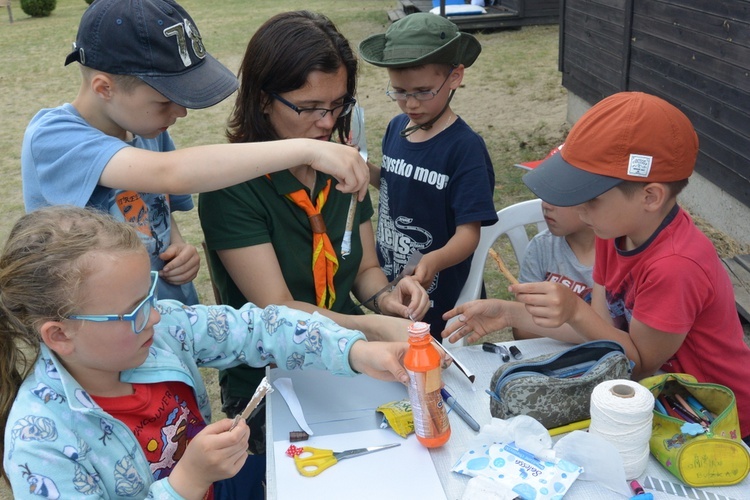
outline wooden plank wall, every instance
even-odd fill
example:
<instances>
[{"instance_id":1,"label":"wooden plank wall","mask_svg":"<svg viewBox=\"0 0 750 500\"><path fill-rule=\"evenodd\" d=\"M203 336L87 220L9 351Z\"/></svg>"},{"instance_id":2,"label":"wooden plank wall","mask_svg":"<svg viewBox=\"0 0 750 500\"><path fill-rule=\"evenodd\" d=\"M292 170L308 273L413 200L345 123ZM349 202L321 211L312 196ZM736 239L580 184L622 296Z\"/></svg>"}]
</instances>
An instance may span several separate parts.
<instances>
[{"instance_id":1,"label":"wooden plank wall","mask_svg":"<svg viewBox=\"0 0 750 500\"><path fill-rule=\"evenodd\" d=\"M592 104L620 90L623 76L623 58L626 50L624 24L626 0L563 0L560 35L560 70L562 74L562 83L567 89Z\"/></svg>"},{"instance_id":2,"label":"wooden plank wall","mask_svg":"<svg viewBox=\"0 0 750 500\"><path fill-rule=\"evenodd\" d=\"M701 147L696 169L706 178L746 205L750 205L750 0L564 0L561 25L560 66L565 87L591 104L619 90L639 90L659 95L681 108L692 121L698 133Z\"/></svg>"}]
</instances>

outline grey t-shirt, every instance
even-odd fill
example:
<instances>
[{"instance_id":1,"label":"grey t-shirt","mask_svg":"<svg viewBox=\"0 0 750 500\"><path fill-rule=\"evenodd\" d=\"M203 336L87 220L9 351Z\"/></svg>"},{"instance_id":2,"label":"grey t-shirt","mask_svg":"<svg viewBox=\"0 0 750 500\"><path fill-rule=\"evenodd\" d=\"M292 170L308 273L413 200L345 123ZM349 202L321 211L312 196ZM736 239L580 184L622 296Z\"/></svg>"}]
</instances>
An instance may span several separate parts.
<instances>
[{"instance_id":1,"label":"grey t-shirt","mask_svg":"<svg viewBox=\"0 0 750 500\"><path fill-rule=\"evenodd\" d=\"M564 237L552 235L548 230L543 230L534 237L530 243L523 258L519 277L519 281L523 283L531 282L552 281L562 283L570 288L585 300L590 303L593 284L592 267L581 264L566 241Z\"/></svg>"}]
</instances>

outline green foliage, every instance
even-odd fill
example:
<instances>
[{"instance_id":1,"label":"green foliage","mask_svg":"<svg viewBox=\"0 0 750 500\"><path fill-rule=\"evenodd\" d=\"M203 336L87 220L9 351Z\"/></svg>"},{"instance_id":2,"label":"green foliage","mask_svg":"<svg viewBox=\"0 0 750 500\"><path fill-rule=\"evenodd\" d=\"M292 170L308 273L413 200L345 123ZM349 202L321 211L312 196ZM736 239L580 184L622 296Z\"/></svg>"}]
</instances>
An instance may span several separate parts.
<instances>
[{"instance_id":1,"label":"green foliage","mask_svg":"<svg viewBox=\"0 0 750 500\"><path fill-rule=\"evenodd\" d=\"M21 0L20 3L22 10L28 15L32 17L48 17L55 9L57 4L56 0Z\"/></svg>"}]
</instances>

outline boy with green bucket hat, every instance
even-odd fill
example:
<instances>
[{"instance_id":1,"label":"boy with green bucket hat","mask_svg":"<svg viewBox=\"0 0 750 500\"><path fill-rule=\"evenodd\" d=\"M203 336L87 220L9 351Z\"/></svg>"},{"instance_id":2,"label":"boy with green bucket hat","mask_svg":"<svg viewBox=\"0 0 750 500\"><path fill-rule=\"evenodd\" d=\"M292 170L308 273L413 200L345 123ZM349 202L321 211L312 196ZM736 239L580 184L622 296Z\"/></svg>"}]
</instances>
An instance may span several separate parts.
<instances>
[{"instance_id":1,"label":"boy with green bucket hat","mask_svg":"<svg viewBox=\"0 0 750 500\"><path fill-rule=\"evenodd\" d=\"M391 119L382 141L382 162L380 168L372 167L371 182L380 189L377 249L380 264L389 279L395 279L414 252L424 253L413 274L427 290L431 300L431 307L423 321L430 323L433 335L437 338L445 325L441 315L453 307L469 273L472 255L479 241L481 225L492 225L497 219L493 200L494 170L484 141L450 107L451 98L461 83L465 69L473 64L482 49L476 37L459 31L456 25L443 17L428 13L417 13L405 17L391 25L384 34L372 35L359 44L360 55L368 63L387 68L390 81L386 94L398 104L403 113Z\"/></svg>"}]
</instances>

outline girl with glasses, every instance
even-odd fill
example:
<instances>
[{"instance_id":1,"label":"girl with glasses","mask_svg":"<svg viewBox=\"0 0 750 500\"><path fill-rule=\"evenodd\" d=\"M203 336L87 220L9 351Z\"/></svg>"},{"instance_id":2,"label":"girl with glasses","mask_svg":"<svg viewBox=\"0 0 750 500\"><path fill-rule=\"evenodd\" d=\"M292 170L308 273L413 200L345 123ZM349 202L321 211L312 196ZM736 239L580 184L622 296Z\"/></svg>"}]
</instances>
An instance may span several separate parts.
<instances>
[{"instance_id":1,"label":"girl with glasses","mask_svg":"<svg viewBox=\"0 0 750 500\"><path fill-rule=\"evenodd\" d=\"M280 304L327 316L343 326L363 331L370 340L405 339L410 317L419 320L430 306L424 289L412 278L402 279L392 291L376 257L372 218L374 211L368 194L354 206L350 253L341 251L353 196L341 192L335 179L301 165L199 197L199 213L208 249L208 259L222 302L235 306L249 301L261 306ZM227 133L230 142L237 143L303 138L346 143L350 128L358 62L347 40L327 17L304 10L278 14L263 24L249 41L239 73L240 86ZM242 411L264 372L240 367L221 372L223 410L230 416ZM250 449L263 454L264 442L252 440ZM357 302L382 315L363 314ZM250 422L262 429L264 415ZM263 432L254 432L253 436L262 437Z\"/></svg>"},{"instance_id":2,"label":"girl with glasses","mask_svg":"<svg viewBox=\"0 0 750 500\"><path fill-rule=\"evenodd\" d=\"M134 228L91 209L59 206L41 209L24 216L13 227L0 257L0 378L0 423L5 431L3 446L3 478L9 481L16 499L38 493L50 498L112 497L195 498L256 498L248 485L254 483L261 498L264 458L247 455L248 426L243 422L230 431L232 420L226 419L211 423L209 399L198 367L223 368L243 363L258 367L274 362L290 369L325 368L339 375L353 375L356 371L388 380L409 380L398 361L406 349L406 343L368 343L361 332L344 329L323 316L276 306L261 309L249 303L238 310L225 306L186 306L174 300L154 301L154 290L158 278L150 270L149 257ZM246 490L231 490L232 483L223 480L242 474ZM302 323L307 326L301 343L299 334Z\"/></svg>"}]
</instances>

